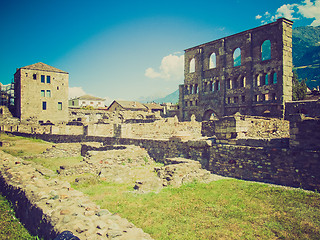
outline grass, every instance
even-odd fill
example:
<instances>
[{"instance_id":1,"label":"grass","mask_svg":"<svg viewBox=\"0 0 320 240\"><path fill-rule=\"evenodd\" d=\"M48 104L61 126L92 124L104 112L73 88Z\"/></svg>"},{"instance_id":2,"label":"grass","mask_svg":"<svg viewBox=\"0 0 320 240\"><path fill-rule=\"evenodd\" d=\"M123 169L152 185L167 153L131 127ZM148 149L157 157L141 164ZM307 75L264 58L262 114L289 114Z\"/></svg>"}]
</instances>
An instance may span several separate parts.
<instances>
[{"instance_id":1,"label":"grass","mask_svg":"<svg viewBox=\"0 0 320 240\"><path fill-rule=\"evenodd\" d=\"M28 138L10 135L1 133L0 136L0 141L5 141L10 142L10 146L6 146L0 147L0 151L1 150L14 156L22 157L28 155L40 154L41 153L47 149L48 147L52 146L52 143L46 142L42 140L32 138Z\"/></svg>"},{"instance_id":2,"label":"grass","mask_svg":"<svg viewBox=\"0 0 320 240\"><path fill-rule=\"evenodd\" d=\"M30 235L29 233L24 227L15 217L15 215L10 203L1 195L0 196L0 239L5 240L39 240L39 238L35 236Z\"/></svg>"},{"instance_id":3,"label":"grass","mask_svg":"<svg viewBox=\"0 0 320 240\"><path fill-rule=\"evenodd\" d=\"M73 185L75 189L82 191L100 206L129 220L149 234L155 239L174 239L178 240L187 239L290 239L320 239L320 194L316 192L309 192L301 190L231 179L220 180L209 184L204 184L195 182L178 188L165 188L159 193L138 194L133 192L133 184L120 184L101 181L92 175L81 175L85 180ZM36 162L54 170L65 164L71 165L79 162L81 158L32 159ZM32 154L20 144L15 146L17 151L22 150L27 154ZM61 177L59 177L72 183L77 176ZM35 149L37 144L43 145L43 142L33 142ZM26 141L25 138L18 141Z\"/></svg>"},{"instance_id":4,"label":"grass","mask_svg":"<svg viewBox=\"0 0 320 240\"><path fill-rule=\"evenodd\" d=\"M102 182L93 185L89 184L78 185L74 187L90 196L92 200L101 206L129 220L156 239L288 239L320 239L320 194L300 190L291 190L275 186L229 179L215 182L209 184L193 183L177 188L165 188L158 194L153 193L147 194L135 194L130 191L131 187L127 185Z\"/></svg>"}]
</instances>

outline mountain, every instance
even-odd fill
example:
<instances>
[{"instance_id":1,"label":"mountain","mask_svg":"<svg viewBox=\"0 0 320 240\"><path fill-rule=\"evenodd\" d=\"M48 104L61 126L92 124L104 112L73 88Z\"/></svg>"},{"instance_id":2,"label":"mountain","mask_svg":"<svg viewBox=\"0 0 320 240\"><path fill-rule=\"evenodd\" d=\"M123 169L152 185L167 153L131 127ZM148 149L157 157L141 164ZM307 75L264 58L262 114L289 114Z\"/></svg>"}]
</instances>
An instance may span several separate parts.
<instances>
[{"instance_id":1,"label":"mountain","mask_svg":"<svg viewBox=\"0 0 320 240\"><path fill-rule=\"evenodd\" d=\"M303 27L298 27L292 30L292 40L293 48L292 50L294 70L297 72L299 79L307 79L307 86L312 89L320 85L320 26L316 27L308 26Z\"/></svg>"},{"instance_id":2,"label":"mountain","mask_svg":"<svg viewBox=\"0 0 320 240\"><path fill-rule=\"evenodd\" d=\"M159 103L174 103L174 104L178 102L179 100L179 90L177 90L172 93L162 98L154 99L154 102Z\"/></svg>"}]
</instances>

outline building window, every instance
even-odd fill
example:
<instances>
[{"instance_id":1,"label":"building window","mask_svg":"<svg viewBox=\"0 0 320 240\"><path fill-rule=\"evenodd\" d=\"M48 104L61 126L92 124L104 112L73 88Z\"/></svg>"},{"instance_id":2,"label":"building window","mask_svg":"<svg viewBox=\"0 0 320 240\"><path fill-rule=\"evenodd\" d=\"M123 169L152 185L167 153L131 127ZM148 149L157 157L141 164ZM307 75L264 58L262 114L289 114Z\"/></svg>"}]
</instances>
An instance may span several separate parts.
<instances>
[{"instance_id":1,"label":"building window","mask_svg":"<svg viewBox=\"0 0 320 240\"><path fill-rule=\"evenodd\" d=\"M265 76L265 85L268 85L269 83L269 75L267 73Z\"/></svg>"},{"instance_id":2,"label":"building window","mask_svg":"<svg viewBox=\"0 0 320 240\"><path fill-rule=\"evenodd\" d=\"M265 40L261 46L261 60L263 61L271 59L271 44L270 40Z\"/></svg>"},{"instance_id":3,"label":"building window","mask_svg":"<svg viewBox=\"0 0 320 240\"><path fill-rule=\"evenodd\" d=\"M239 87L241 87L239 88L245 87L245 77L240 77Z\"/></svg>"},{"instance_id":4,"label":"building window","mask_svg":"<svg viewBox=\"0 0 320 240\"><path fill-rule=\"evenodd\" d=\"M198 92L198 87L197 83L194 87L194 94L197 94Z\"/></svg>"},{"instance_id":5,"label":"building window","mask_svg":"<svg viewBox=\"0 0 320 240\"><path fill-rule=\"evenodd\" d=\"M41 75L41 83L45 83L45 75Z\"/></svg>"},{"instance_id":6,"label":"building window","mask_svg":"<svg viewBox=\"0 0 320 240\"><path fill-rule=\"evenodd\" d=\"M276 84L277 82L277 74L275 71L273 74L273 84Z\"/></svg>"},{"instance_id":7,"label":"building window","mask_svg":"<svg viewBox=\"0 0 320 240\"><path fill-rule=\"evenodd\" d=\"M50 85L51 81L51 77L49 76L47 76L47 83L49 83Z\"/></svg>"},{"instance_id":8,"label":"building window","mask_svg":"<svg viewBox=\"0 0 320 240\"><path fill-rule=\"evenodd\" d=\"M241 64L241 50L242 49L239 48L235 49L235 50L233 54L233 59L234 67L242 65Z\"/></svg>"},{"instance_id":9,"label":"building window","mask_svg":"<svg viewBox=\"0 0 320 240\"><path fill-rule=\"evenodd\" d=\"M261 101L266 101L266 99L265 94L262 94L261 97Z\"/></svg>"},{"instance_id":10,"label":"building window","mask_svg":"<svg viewBox=\"0 0 320 240\"><path fill-rule=\"evenodd\" d=\"M227 89L231 89L231 79L228 79L227 82Z\"/></svg>"},{"instance_id":11,"label":"building window","mask_svg":"<svg viewBox=\"0 0 320 240\"><path fill-rule=\"evenodd\" d=\"M186 108L188 106L188 102L186 100L185 104Z\"/></svg>"},{"instance_id":12,"label":"building window","mask_svg":"<svg viewBox=\"0 0 320 240\"><path fill-rule=\"evenodd\" d=\"M51 90L47 90L46 92L46 96L49 97L51 97Z\"/></svg>"},{"instance_id":13,"label":"building window","mask_svg":"<svg viewBox=\"0 0 320 240\"><path fill-rule=\"evenodd\" d=\"M237 79L233 79L231 88L234 89L238 88L238 84Z\"/></svg>"},{"instance_id":14,"label":"building window","mask_svg":"<svg viewBox=\"0 0 320 240\"><path fill-rule=\"evenodd\" d=\"M254 102L258 102L259 100L259 95L255 95L254 98Z\"/></svg>"},{"instance_id":15,"label":"building window","mask_svg":"<svg viewBox=\"0 0 320 240\"><path fill-rule=\"evenodd\" d=\"M234 103L238 103L239 98L238 97L234 97Z\"/></svg>"},{"instance_id":16,"label":"building window","mask_svg":"<svg viewBox=\"0 0 320 240\"><path fill-rule=\"evenodd\" d=\"M62 102L58 102L58 110L62 110Z\"/></svg>"},{"instance_id":17,"label":"building window","mask_svg":"<svg viewBox=\"0 0 320 240\"><path fill-rule=\"evenodd\" d=\"M33 79L36 80L37 78L37 74L33 74Z\"/></svg>"},{"instance_id":18,"label":"building window","mask_svg":"<svg viewBox=\"0 0 320 240\"><path fill-rule=\"evenodd\" d=\"M245 97L244 94L241 98L242 103L245 103Z\"/></svg>"},{"instance_id":19,"label":"building window","mask_svg":"<svg viewBox=\"0 0 320 240\"><path fill-rule=\"evenodd\" d=\"M221 82L217 81L215 83L215 91L219 91L220 89L220 83Z\"/></svg>"},{"instance_id":20,"label":"building window","mask_svg":"<svg viewBox=\"0 0 320 240\"><path fill-rule=\"evenodd\" d=\"M261 75L263 76L260 76L260 84L259 85L261 86L265 85L265 75Z\"/></svg>"},{"instance_id":21,"label":"building window","mask_svg":"<svg viewBox=\"0 0 320 240\"><path fill-rule=\"evenodd\" d=\"M209 84L209 90L210 92L214 91L213 84L212 80Z\"/></svg>"},{"instance_id":22,"label":"building window","mask_svg":"<svg viewBox=\"0 0 320 240\"><path fill-rule=\"evenodd\" d=\"M42 102L42 110L47 110L47 102L43 101L45 102Z\"/></svg>"},{"instance_id":23,"label":"building window","mask_svg":"<svg viewBox=\"0 0 320 240\"><path fill-rule=\"evenodd\" d=\"M231 98L229 96L227 99L227 104L230 104L231 102Z\"/></svg>"},{"instance_id":24,"label":"building window","mask_svg":"<svg viewBox=\"0 0 320 240\"><path fill-rule=\"evenodd\" d=\"M189 88L189 93L192 94L193 92L193 85L190 85Z\"/></svg>"},{"instance_id":25,"label":"building window","mask_svg":"<svg viewBox=\"0 0 320 240\"><path fill-rule=\"evenodd\" d=\"M216 68L216 54L214 53L213 52L210 56L209 63L209 67L210 69L215 68Z\"/></svg>"},{"instance_id":26,"label":"building window","mask_svg":"<svg viewBox=\"0 0 320 240\"><path fill-rule=\"evenodd\" d=\"M41 97L45 97L45 90L41 90Z\"/></svg>"},{"instance_id":27,"label":"building window","mask_svg":"<svg viewBox=\"0 0 320 240\"><path fill-rule=\"evenodd\" d=\"M189 64L189 73L191 73L195 72L195 58L192 58Z\"/></svg>"}]
</instances>

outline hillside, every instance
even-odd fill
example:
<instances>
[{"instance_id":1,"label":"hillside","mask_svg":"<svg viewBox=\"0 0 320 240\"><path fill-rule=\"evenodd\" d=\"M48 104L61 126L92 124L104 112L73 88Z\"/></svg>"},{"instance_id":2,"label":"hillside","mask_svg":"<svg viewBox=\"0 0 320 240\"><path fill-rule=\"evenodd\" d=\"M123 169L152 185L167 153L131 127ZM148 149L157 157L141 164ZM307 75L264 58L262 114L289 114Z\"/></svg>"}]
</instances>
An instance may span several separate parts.
<instances>
[{"instance_id":1,"label":"hillside","mask_svg":"<svg viewBox=\"0 0 320 240\"><path fill-rule=\"evenodd\" d=\"M294 69L297 72L299 79L307 79L307 86L312 89L313 88L320 85L320 26L316 27L308 26L303 27L298 27L294 29L292 34L293 48L293 61Z\"/></svg>"}]
</instances>

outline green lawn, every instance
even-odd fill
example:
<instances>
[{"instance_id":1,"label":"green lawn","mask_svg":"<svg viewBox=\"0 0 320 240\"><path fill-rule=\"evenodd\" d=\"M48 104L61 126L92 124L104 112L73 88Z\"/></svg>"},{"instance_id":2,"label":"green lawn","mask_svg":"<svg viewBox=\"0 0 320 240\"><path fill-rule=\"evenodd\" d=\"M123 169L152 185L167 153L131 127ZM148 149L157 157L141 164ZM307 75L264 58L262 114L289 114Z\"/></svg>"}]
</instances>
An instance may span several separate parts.
<instances>
[{"instance_id":1,"label":"green lawn","mask_svg":"<svg viewBox=\"0 0 320 240\"><path fill-rule=\"evenodd\" d=\"M320 194L316 192L310 192L297 189L293 189L232 179L220 180L209 184L195 183L185 185L179 188L165 188L159 193L138 194L133 192L133 184L115 184L88 177L88 181L80 184L73 184L73 187L89 195L91 199L101 206L129 220L156 239L187 239L255 239L320 239ZM46 147L48 143L24 139L19 139L19 144L13 146L16 152L23 150L25 155L31 155L35 153L39 153L42 148ZM74 164L81 160L75 157L71 159L33 159L38 163L55 170L61 164ZM76 176L60 177L63 180L73 182ZM30 143L26 141L31 141L35 146L31 153L26 146Z\"/></svg>"},{"instance_id":2,"label":"green lawn","mask_svg":"<svg viewBox=\"0 0 320 240\"><path fill-rule=\"evenodd\" d=\"M37 240L40 238L32 236L31 236L27 230L24 227L15 217L14 212L12 208L10 203L1 195L0 196L0 239L3 240Z\"/></svg>"},{"instance_id":3,"label":"green lawn","mask_svg":"<svg viewBox=\"0 0 320 240\"><path fill-rule=\"evenodd\" d=\"M286 189L281 187L238 180L229 179L215 182L208 184L196 183L185 185L179 188L166 188L158 194L153 193L147 194L135 194L130 191L130 187L126 185L114 184L104 182L95 184L86 184L74 187L89 195L91 199L101 206L129 220L156 239L260 239L320 239L320 197L318 193Z\"/></svg>"}]
</instances>

